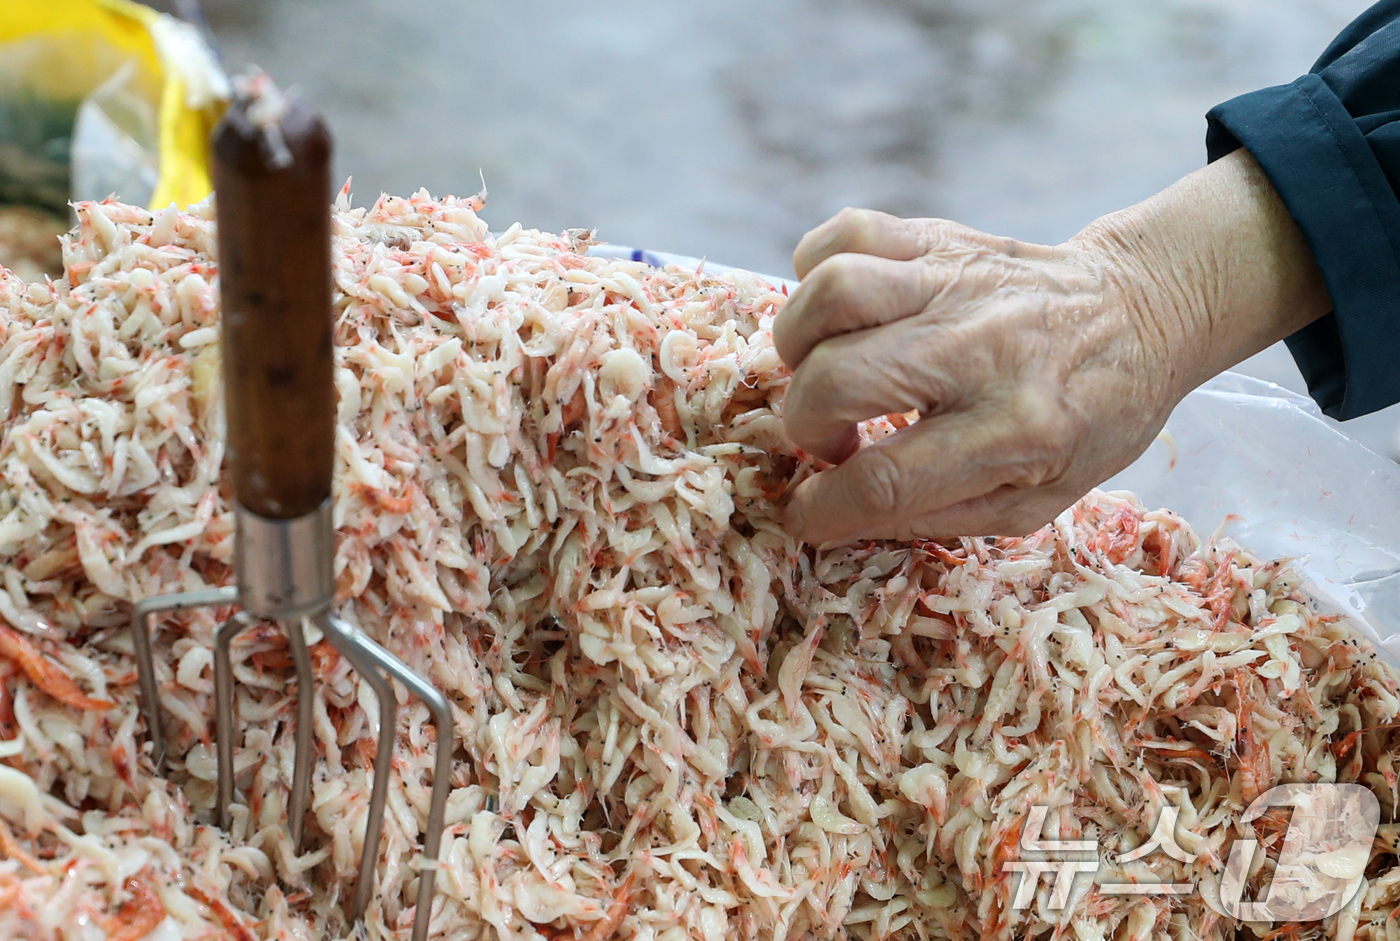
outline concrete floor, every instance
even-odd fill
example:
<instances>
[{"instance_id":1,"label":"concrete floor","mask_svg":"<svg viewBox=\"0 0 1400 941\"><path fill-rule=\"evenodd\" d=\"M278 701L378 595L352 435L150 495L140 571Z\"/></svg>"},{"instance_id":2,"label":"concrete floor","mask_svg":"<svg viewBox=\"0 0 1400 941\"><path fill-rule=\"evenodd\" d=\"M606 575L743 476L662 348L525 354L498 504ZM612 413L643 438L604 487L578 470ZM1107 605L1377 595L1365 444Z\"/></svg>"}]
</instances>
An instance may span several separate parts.
<instances>
[{"instance_id":1,"label":"concrete floor","mask_svg":"<svg viewBox=\"0 0 1400 941\"><path fill-rule=\"evenodd\" d=\"M1204 112L1223 99L1301 75L1340 29L1366 6L1365 0L617 0L584 4L538 0L203 0L230 67L255 63L315 101L336 129L339 173L353 176L357 202L423 187L438 193L476 191L483 175L491 193L485 216L499 229L516 220L535 227L591 226L611 242L702 256L779 275L790 274L790 252L801 234L846 204L951 218L990 231L1043 242L1060 241L1097 216L1139 200L1203 164ZM1347 424L1346 430L1377 450L1400 457L1400 409ZM1299 390L1302 379L1280 347L1248 361L1247 370Z\"/></svg>"}]
</instances>

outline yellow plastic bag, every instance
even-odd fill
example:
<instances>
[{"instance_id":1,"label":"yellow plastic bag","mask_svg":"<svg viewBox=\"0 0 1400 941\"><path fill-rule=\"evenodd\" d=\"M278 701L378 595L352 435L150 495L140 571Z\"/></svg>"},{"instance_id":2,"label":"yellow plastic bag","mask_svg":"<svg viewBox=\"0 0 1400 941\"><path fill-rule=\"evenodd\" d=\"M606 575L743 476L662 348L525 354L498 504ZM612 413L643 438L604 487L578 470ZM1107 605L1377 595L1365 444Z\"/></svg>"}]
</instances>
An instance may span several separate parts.
<instances>
[{"instance_id":1,"label":"yellow plastic bag","mask_svg":"<svg viewBox=\"0 0 1400 941\"><path fill-rule=\"evenodd\" d=\"M76 192L73 185L81 176L93 188L115 179L128 182L115 194L129 202L145 202L153 208L199 201L211 192L207 139L228 98L228 81L194 27L129 0L0 0L0 203L31 206L65 213L69 198L92 198L112 191Z\"/></svg>"}]
</instances>

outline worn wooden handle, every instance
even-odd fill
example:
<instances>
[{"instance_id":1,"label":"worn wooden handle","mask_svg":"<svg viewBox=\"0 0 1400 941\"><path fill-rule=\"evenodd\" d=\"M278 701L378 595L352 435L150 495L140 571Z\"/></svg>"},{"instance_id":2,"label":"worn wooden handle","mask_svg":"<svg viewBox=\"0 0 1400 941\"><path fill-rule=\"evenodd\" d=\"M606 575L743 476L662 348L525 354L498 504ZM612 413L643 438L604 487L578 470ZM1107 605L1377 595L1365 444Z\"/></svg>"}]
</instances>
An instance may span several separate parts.
<instances>
[{"instance_id":1,"label":"worn wooden handle","mask_svg":"<svg viewBox=\"0 0 1400 941\"><path fill-rule=\"evenodd\" d=\"M230 465L235 499L250 512L272 519L292 519L313 511L330 496L333 475L336 401L333 380L330 214L330 135L320 118L299 100L268 98L257 92L236 99L214 132L213 149L222 308L222 349Z\"/></svg>"}]
</instances>

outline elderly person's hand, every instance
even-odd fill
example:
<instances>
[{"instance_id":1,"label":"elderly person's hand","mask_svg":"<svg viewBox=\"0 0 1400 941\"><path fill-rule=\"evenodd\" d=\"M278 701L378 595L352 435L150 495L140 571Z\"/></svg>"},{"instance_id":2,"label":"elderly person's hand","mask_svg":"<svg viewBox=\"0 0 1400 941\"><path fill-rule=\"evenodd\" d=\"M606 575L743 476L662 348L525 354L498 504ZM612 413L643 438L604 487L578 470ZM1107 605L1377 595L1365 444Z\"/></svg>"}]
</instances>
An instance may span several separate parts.
<instances>
[{"instance_id":1,"label":"elderly person's hand","mask_svg":"<svg viewBox=\"0 0 1400 941\"><path fill-rule=\"evenodd\" d=\"M1328 295L1305 241L1253 159L1241 149L1139 205L1103 218L1063 245L1048 247L987 235L943 220L907 220L869 211L845 211L803 238L794 258L801 284L773 328L779 353L794 372L784 405L785 426L794 443L834 465L800 484L788 505L789 529L805 541L1024 534L1037 528L1140 455L1157 435L1175 404L1195 386L1327 312ZM912 409L922 416L916 423L867 447L857 448L856 421Z\"/></svg>"}]
</instances>

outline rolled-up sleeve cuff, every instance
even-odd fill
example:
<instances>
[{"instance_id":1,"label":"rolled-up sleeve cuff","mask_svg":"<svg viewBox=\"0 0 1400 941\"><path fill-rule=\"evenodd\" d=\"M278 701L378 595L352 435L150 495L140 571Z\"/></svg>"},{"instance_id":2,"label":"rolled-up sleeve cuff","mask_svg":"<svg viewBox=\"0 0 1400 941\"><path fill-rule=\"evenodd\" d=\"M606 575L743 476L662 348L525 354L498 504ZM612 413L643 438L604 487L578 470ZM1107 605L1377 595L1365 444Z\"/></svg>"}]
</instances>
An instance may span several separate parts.
<instances>
[{"instance_id":1,"label":"rolled-up sleeve cuff","mask_svg":"<svg viewBox=\"0 0 1400 941\"><path fill-rule=\"evenodd\" d=\"M1328 415L1345 421L1400 400L1400 202L1353 117L1321 78L1311 73L1290 84L1250 93L1219 105L1208 114L1207 150L1212 161L1243 145L1263 169L1306 239L1321 270L1333 304L1332 314L1289 337L1287 341L1313 396Z\"/></svg>"}]
</instances>

